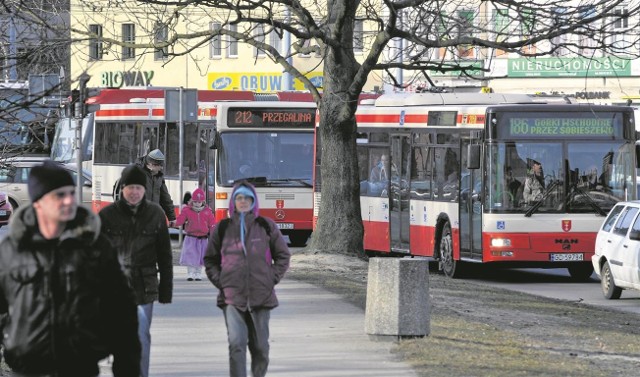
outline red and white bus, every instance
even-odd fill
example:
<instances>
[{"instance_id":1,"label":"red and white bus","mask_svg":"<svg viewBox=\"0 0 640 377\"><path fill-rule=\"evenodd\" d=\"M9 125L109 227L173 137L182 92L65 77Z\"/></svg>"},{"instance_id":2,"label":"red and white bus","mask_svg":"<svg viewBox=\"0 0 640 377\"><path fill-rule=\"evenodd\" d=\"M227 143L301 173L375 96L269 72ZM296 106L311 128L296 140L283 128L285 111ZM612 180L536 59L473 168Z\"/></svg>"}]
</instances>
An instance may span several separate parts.
<instances>
[{"instance_id":1,"label":"red and white bus","mask_svg":"<svg viewBox=\"0 0 640 377\"><path fill-rule=\"evenodd\" d=\"M526 95L464 93L384 94L372 104L359 106L357 110L361 208L364 227L364 247L368 252L431 257L438 261L444 274L451 277L460 277L471 262L507 267L567 268L574 279L588 279L592 273L591 259L597 231L610 208L618 201L635 199L636 150L633 110L628 107L533 103Z\"/></svg>"},{"instance_id":2,"label":"red and white bus","mask_svg":"<svg viewBox=\"0 0 640 377\"><path fill-rule=\"evenodd\" d=\"M215 177L210 181L214 182L215 200L215 212L217 220L227 217L230 196L234 181L241 179L248 179L256 188L260 205L260 214L274 219L284 234L289 236L290 243L295 246L301 246L305 244L312 231L313 204L312 199L313 144L316 107L314 102L263 102L223 102L216 104L216 134L213 145L214 151Z\"/></svg>"},{"instance_id":3,"label":"red and white bus","mask_svg":"<svg viewBox=\"0 0 640 377\"><path fill-rule=\"evenodd\" d=\"M311 233L312 213L312 157L305 158L302 153L305 148L312 149L315 102L281 102L277 94L266 96L244 91L197 91L197 120L179 122L167 119L164 89L105 89L90 101L100 107L94 114L93 171L93 210L97 211L112 202L114 185L126 165L136 162L150 151L159 148L165 153L164 175L167 186L177 211L184 195L201 186L210 195L209 202L219 220L227 216L228 199L233 181L242 178L250 178L256 186L260 202L262 215L272 217L295 244L303 244ZM310 95L289 95L286 97L311 101ZM241 163L248 166L238 171Z\"/></svg>"}]
</instances>

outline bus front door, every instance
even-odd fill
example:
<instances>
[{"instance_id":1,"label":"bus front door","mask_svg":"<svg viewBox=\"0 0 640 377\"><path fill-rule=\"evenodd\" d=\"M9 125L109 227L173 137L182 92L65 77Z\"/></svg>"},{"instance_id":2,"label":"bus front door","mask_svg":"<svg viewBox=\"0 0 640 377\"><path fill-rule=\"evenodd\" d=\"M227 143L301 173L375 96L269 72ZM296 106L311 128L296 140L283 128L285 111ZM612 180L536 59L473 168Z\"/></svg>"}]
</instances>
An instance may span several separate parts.
<instances>
[{"instance_id":1,"label":"bus front door","mask_svg":"<svg viewBox=\"0 0 640 377\"><path fill-rule=\"evenodd\" d=\"M467 169L466 159L469 139L462 139L462 155L461 174L459 202L460 220L460 257L463 259L469 259L482 260L482 238L481 234L482 194L481 190L482 182L482 178L481 169Z\"/></svg>"},{"instance_id":2,"label":"bus front door","mask_svg":"<svg viewBox=\"0 0 640 377\"><path fill-rule=\"evenodd\" d=\"M410 213L409 208L410 150L409 139L407 135L391 136L390 163L389 206L390 218L389 216L390 246L392 252L409 254L409 227Z\"/></svg>"}]
</instances>

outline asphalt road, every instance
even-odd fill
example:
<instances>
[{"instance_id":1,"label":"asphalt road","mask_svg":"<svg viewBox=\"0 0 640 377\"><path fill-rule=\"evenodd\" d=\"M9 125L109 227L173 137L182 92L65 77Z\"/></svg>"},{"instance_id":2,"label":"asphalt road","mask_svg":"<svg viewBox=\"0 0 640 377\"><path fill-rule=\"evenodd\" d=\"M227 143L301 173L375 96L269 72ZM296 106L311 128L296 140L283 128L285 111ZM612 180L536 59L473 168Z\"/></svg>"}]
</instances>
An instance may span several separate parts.
<instances>
[{"instance_id":1,"label":"asphalt road","mask_svg":"<svg viewBox=\"0 0 640 377\"><path fill-rule=\"evenodd\" d=\"M624 290L620 299L616 300L608 300L604 298L600 284L600 279L594 274L588 282L576 282L572 281L566 269L511 269L503 270L480 271L470 277L478 282L492 286L552 298L577 302L634 313L640 315L640 291L630 290Z\"/></svg>"}]
</instances>

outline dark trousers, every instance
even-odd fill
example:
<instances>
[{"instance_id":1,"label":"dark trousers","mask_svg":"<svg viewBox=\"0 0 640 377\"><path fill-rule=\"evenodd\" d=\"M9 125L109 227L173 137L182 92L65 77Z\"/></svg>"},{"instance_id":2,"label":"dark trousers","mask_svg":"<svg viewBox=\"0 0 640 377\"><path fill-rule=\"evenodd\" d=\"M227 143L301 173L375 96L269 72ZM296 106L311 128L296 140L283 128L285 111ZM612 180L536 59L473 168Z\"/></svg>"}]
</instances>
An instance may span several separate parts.
<instances>
[{"instance_id":1,"label":"dark trousers","mask_svg":"<svg viewBox=\"0 0 640 377\"><path fill-rule=\"evenodd\" d=\"M251 356L251 370L253 377L262 377L266 375L269 362L269 329L270 309L255 309L251 311L242 312L233 306L228 305L223 308L228 335L229 349L230 373L230 377L246 377L246 351L248 346Z\"/></svg>"}]
</instances>

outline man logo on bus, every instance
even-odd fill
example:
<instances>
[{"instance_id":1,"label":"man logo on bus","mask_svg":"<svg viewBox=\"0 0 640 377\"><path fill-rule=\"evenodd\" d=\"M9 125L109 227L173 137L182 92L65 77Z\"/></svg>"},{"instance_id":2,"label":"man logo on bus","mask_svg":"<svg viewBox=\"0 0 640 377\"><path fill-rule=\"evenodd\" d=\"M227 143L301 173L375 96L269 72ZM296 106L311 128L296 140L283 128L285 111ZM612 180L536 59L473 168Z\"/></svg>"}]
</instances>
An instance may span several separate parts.
<instances>
[{"instance_id":1,"label":"man logo on bus","mask_svg":"<svg viewBox=\"0 0 640 377\"><path fill-rule=\"evenodd\" d=\"M572 221L570 220L562 220L562 227L563 231L567 232L571 230L572 226Z\"/></svg>"}]
</instances>

